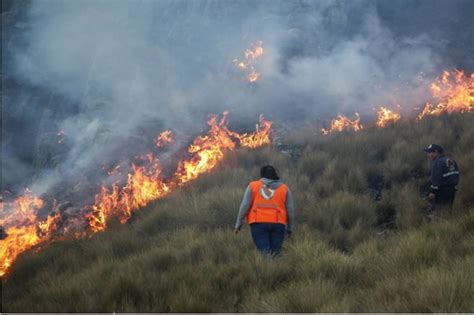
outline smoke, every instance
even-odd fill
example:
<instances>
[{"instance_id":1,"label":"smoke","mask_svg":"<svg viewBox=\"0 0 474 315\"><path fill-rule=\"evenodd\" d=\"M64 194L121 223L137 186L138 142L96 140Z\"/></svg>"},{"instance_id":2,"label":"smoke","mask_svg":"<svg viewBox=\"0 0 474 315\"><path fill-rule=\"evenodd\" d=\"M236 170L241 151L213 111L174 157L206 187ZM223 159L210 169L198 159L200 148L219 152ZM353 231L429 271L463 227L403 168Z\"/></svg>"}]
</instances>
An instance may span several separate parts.
<instances>
[{"instance_id":1,"label":"smoke","mask_svg":"<svg viewBox=\"0 0 474 315\"><path fill-rule=\"evenodd\" d=\"M457 35L459 25L472 28L468 11L469 1L431 1L426 4L419 1L233 1L221 0L189 1L179 0L165 1L46 0L14 3L3 13L8 33L2 40L2 52L9 62L2 61L5 89L2 94L3 112L2 164L4 188L33 182L33 190L43 194L65 182L98 181L102 167L132 158L137 152L144 153L153 145L152 137L168 127L184 135L191 135L203 129L208 114L230 110L231 127L252 128L261 112L276 123L300 125L331 117L340 111L350 115L356 110L370 117L375 106L400 104L408 112L428 99L427 84L446 67L472 64L472 42L457 44ZM231 62L256 40L263 40L264 56L256 65L263 78L254 84L246 82L244 76ZM58 131L64 131L64 143L58 143Z\"/></svg>"}]
</instances>

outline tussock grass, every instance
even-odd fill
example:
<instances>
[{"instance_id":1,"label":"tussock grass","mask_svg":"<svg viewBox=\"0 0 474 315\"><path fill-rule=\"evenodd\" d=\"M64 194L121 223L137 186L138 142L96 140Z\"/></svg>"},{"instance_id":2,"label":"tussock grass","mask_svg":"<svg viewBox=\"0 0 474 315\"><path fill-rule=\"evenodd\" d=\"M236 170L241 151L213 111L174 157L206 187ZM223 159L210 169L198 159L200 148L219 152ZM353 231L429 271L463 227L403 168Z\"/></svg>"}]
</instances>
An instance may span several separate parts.
<instances>
[{"instance_id":1,"label":"tussock grass","mask_svg":"<svg viewBox=\"0 0 474 315\"><path fill-rule=\"evenodd\" d=\"M89 239L66 240L47 245L40 252L31 251L21 255L2 285L2 311L15 312L280 312L474 312L474 170L474 135L473 114L426 119L418 124L402 122L381 130L371 127L359 134L344 133L323 137L309 131L292 137L286 142L304 149L297 160L271 146L252 151L244 150L229 153L217 170L141 210L124 226L114 221L108 230ZM256 252L247 226L237 235L231 233L244 188L248 182L258 177L259 166L273 163L294 194L296 207L296 229L292 238L285 241L282 257L267 260ZM427 205L422 198L429 169L422 148L433 142L441 144L460 165L462 176L453 214L428 222L424 219L423 210Z\"/></svg>"}]
</instances>

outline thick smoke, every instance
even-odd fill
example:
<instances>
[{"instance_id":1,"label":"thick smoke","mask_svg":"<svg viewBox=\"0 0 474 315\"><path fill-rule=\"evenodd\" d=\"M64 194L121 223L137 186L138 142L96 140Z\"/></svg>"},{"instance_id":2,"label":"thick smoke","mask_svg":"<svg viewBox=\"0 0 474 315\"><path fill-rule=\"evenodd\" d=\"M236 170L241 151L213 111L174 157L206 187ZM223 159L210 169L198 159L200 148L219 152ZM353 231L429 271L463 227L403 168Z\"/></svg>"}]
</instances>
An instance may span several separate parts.
<instances>
[{"instance_id":1,"label":"thick smoke","mask_svg":"<svg viewBox=\"0 0 474 315\"><path fill-rule=\"evenodd\" d=\"M45 0L12 2L2 12L2 23L7 36L2 36L3 125L2 150L3 189L30 185L41 194L64 182L96 181L101 167L147 152L152 145L152 137L168 127L184 135L191 135L203 129L207 114L230 110L231 125L236 129L253 127L260 112L275 122L293 125L309 124L329 118L339 111L351 115L355 110L370 118L375 106L400 104L408 112L428 99L427 84L445 68L473 65L473 44L465 34L472 34L470 1L286 1L174 0L166 1ZM256 40L263 40L264 55L257 66L263 77L254 84L249 84L231 60L241 58L244 50ZM65 131L64 143L60 138L59 131Z\"/></svg>"}]
</instances>

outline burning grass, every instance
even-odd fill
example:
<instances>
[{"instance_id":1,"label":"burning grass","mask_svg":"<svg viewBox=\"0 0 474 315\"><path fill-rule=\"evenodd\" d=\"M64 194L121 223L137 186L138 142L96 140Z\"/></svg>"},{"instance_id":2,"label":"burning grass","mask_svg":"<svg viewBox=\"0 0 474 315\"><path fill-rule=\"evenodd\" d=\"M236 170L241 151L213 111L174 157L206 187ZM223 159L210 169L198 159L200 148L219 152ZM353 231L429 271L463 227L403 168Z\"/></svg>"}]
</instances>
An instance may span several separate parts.
<instances>
[{"instance_id":1,"label":"burning grass","mask_svg":"<svg viewBox=\"0 0 474 315\"><path fill-rule=\"evenodd\" d=\"M377 115L376 126L380 128L383 128L390 124L392 124L400 120L401 116L400 114L389 109L385 107L381 106L377 112Z\"/></svg>"},{"instance_id":2,"label":"burning grass","mask_svg":"<svg viewBox=\"0 0 474 315\"><path fill-rule=\"evenodd\" d=\"M224 153L233 150L238 146L254 149L270 142L272 123L260 116L255 132L241 134L229 130L227 126L227 111L219 121L217 115L212 115L208 122L209 132L196 138L188 148L189 157L179 161L175 172L171 178L163 177L159 159L151 153L141 156L142 160L147 161L143 165L133 164L124 184L114 182L111 186L103 185L97 195L93 204L85 209L88 228L93 233L105 230L110 219L115 218L124 223L131 218L133 213L150 202L164 197L177 188L213 170L224 157ZM327 166L321 176L326 184L316 183L314 192L321 196L326 196L337 187L342 187L348 191L359 193L365 189L366 183L371 182L379 176L375 175L383 169L387 185L401 182L412 173L422 168L419 163L414 166L409 163L407 152L414 153L404 149L411 145L406 141L397 139L390 152L383 152L379 146L373 146L374 153L370 152L363 157L369 160L380 158L380 154L389 156L381 165L368 172L366 163L352 169L352 162L335 158L327 162ZM0 221L6 228L6 240L2 240L2 245L9 245L0 252L0 276L5 274L18 254L44 241L48 241L55 231L61 218L58 213L53 213L43 221L38 220L36 211L43 206L43 201L27 191L25 195L6 205L9 215L2 214ZM473 110L474 76L466 77L462 71L446 72L431 85L432 97L439 102L436 106L427 104L417 120L444 113L465 113ZM353 121L341 114L331 121L330 127L320 129L323 135L335 134L345 131L359 132L364 129L359 114L355 113ZM258 42L245 52L245 61L234 60L240 69L249 69L254 72L253 62L263 55L262 43ZM381 105L377 112L376 127L383 128L398 122L401 115ZM173 143L172 130L165 130L154 139L157 149ZM107 173L112 177L119 174L120 164ZM24 209L32 208L32 212L21 222L16 221L16 217L21 218L26 215ZM343 145L336 143L343 150L342 154L347 154L351 144ZM75 236L84 236L88 231L76 231ZM315 157L308 157L305 163L314 163ZM65 134L61 132L57 134L63 141ZM337 176L341 169L346 173ZM445 132L444 138L448 137L450 132ZM314 174L309 177L314 180ZM254 82L251 78L250 74L249 81Z\"/></svg>"},{"instance_id":3,"label":"burning grass","mask_svg":"<svg viewBox=\"0 0 474 315\"><path fill-rule=\"evenodd\" d=\"M212 171L224 157L225 153L236 148L238 143L243 147L254 149L270 142L270 138L272 122L264 119L261 114L255 132L241 134L229 130L227 126L227 112L224 112L220 121L217 115L212 115L208 121L209 133L197 137L188 148L189 158L179 161L176 171L171 178L164 178L159 159L151 153L141 156L142 165L132 163L131 172L127 175L125 184L121 186L119 182L114 182L110 188L104 184L95 198L95 203L82 209L86 212L83 219L87 222L88 230L79 231L75 233L75 237L85 236L88 232L95 233L100 232L106 229L111 219L117 219L122 224L128 221L133 213L150 202L164 197L172 191L197 178L202 174ZM0 276L4 276L18 255L40 243L54 239L53 234L58 229L61 216L58 212L54 212L43 221L38 220L38 210L44 206L44 201L26 190L24 195L17 198L12 202L7 203L0 216L0 225L6 229L6 238L1 240L2 248L0 252ZM170 130L165 130L155 140L155 144L159 148L172 142L172 134ZM115 176L120 166L120 164L108 172L109 176ZM2 200L2 211L5 205ZM58 235L61 237L70 235Z\"/></svg>"},{"instance_id":4,"label":"burning grass","mask_svg":"<svg viewBox=\"0 0 474 315\"><path fill-rule=\"evenodd\" d=\"M48 240L54 231L59 219L60 219L57 213L51 215L42 221L38 219L38 209L44 206L44 201L32 194L30 190L26 189L24 195L14 200L10 206L13 208L13 212L1 212L0 221L0 225L5 229L6 237L1 240L0 257L1 266L0 267L0 276L3 276L11 266L16 257L22 252L29 249L43 241Z\"/></svg>"},{"instance_id":5,"label":"burning grass","mask_svg":"<svg viewBox=\"0 0 474 315\"><path fill-rule=\"evenodd\" d=\"M52 244L37 254L30 252L20 255L2 288L2 310L49 312L59 311L84 312L142 311L187 312L193 311L332 312L390 311L395 312L472 312L474 289L474 207L470 180L473 176L472 135L474 131L472 114L424 118L419 124L400 122L392 128L371 128L362 133L339 133L332 136L306 137L288 144L304 148L302 157L295 162L271 146L249 151L231 151L212 173L204 174L181 189L172 191L157 202L149 204L124 225L111 220L107 230L89 239L69 240ZM297 216L296 229L292 239L284 244L283 258L271 261L263 259L255 250L247 230L236 236L231 231L246 183L258 175L259 165L270 162L275 165L295 196ZM453 216L427 224L420 213L425 205L421 193L429 168L422 149L427 143L440 142L458 162L463 173ZM380 199L373 198L373 190L379 191Z\"/></svg>"},{"instance_id":6,"label":"burning grass","mask_svg":"<svg viewBox=\"0 0 474 315\"><path fill-rule=\"evenodd\" d=\"M442 75L433 82L431 86L431 91L433 98L437 103L435 104L427 103L421 113L419 114L418 119L422 119L428 116L437 116L443 113L462 113L474 111L474 72L469 76L465 75L463 71L456 70L454 71L444 71Z\"/></svg>"},{"instance_id":7,"label":"burning grass","mask_svg":"<svg viewBox=\"0 0 474 315\"><path fill-rule=\"evenodd\" d=\"M358 113L355 113L355 118L352 120L345 116L341 114L338 114L338 115L335 119L331 120L330 126L328 129L322 128L321 131L323 135L326 135L337 132L341 132L345 130L351 130L355 132L360 131L364 128L360 121L360 117Z\"/></svg>"}]
</instances>

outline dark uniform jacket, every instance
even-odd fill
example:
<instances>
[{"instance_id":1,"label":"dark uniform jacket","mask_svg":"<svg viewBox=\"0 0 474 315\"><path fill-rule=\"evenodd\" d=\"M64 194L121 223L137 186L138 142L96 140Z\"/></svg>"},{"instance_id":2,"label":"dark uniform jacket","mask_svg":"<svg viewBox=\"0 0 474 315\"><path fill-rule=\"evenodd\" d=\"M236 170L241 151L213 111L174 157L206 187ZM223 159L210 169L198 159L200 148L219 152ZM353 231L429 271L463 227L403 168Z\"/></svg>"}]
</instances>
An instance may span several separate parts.
<instances>
[{"instance_id":1,"label":"dark uniform jacket","mask_svg":"<svg viewBox=\"0 0 474 315\"><path fill-rule=\"evenodd\" d=\"M453 160L443 155L439 155L436 160L434 160L431 170L430 180L431 184L430 188L430 192L435 194L444 188L454 188L459 182L459 170L456 162Z\"/></svg>"}]
</instances>

